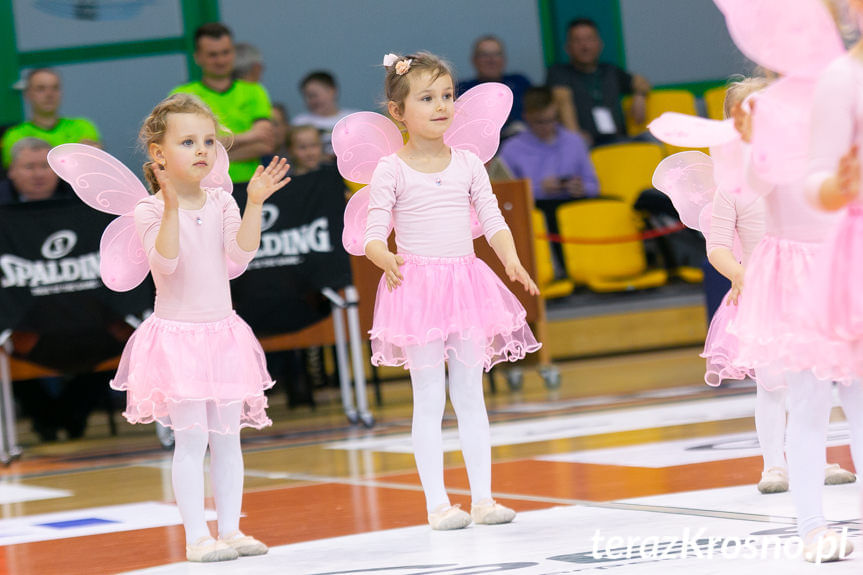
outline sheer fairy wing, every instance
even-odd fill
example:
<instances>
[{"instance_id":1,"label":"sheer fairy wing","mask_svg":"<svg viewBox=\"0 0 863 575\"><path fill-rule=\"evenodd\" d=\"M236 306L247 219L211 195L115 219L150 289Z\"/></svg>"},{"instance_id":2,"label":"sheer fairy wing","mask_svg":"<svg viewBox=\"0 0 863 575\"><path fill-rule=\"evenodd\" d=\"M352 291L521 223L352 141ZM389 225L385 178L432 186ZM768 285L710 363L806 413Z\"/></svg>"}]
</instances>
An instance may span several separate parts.
<instances>
[{"instance_id":1,"label":"sheer fairy wing","mask_svg":"<svg viewBox=\"0 0 863 575\"><path fill-rule=\"evenodd\" d=\"M500 141L500 132L510 112L513 101L512 91L504 84L493 82L479 84L462 94L455 103L453 122L444 135L444 142L449 146L460 149L466 149L477 155L484 164L492 159L497 151Z\"/></svg>"},{"instance_id":2,"label":"sheer fairy wing","mask_svg":"<svg viewBox=\"0 0 863 575\"><path fill-rule=\"evenodd\" d=\"M201 182L202 187L209 188L221 188L230 194L233 190L233 185L228 172L230 163L227 151L221 143L217 141L216 146L216 158L210 173Z\"/></svg>"},{"instance_id":3,"label":"sheer fairy wing","mask_svg":"<svg viewBox=\"0 0 863 575\"><path fill-rule=\"evenodd\" d=\"M136 287L142 282L149 272L149 266L144 248L136 229L133 214L129 213L114 219L104 230L100 243L100 272L103 283L112 290L122 292L128 291Z\"/></svg>"},{"instance_id":4,"label":"sheer fairy wing","mask_svg":"<svg viewBox=\"0 0 863 575\"><path fill-rule=\"evenodd\" d=\"M667 195L671 200L681 220L686 226L696 230L700 230L699 218L704 207L711 204L716 188L714 180L713 163L709 155L697 151L684 151L667 157L659 163L653 174L653 186Z\"/></svg>"},{"instance_id":5,"label":"sheer fairy wing","mask_svg":"<svg viewBox=\"0 0 863 575\"><path fill-rule=\"evenodd\" d=\"M677 147L707 147L721 145L740 138L734 127L733 120L718 121L675 112L665 112L649 124L648 128L652 135L663 142Z\"/></svg>"},{"instance_id":6,"label":"sheer fairy wing","mask_svg":"<svg viewBox=\"0 0 863 575\"><path fill-rule=\"evenodd\" d=\"M775 82L758 96L752 114L752 159L753 167L760 176L771 182L779 184L792 182L805 177L808 162L811 122L811 111L814 101L815 82L808 79L786 77Z\"/></svg>"},{"instance_id":7,"label":"sheer fairy wing","mask_svg":"<svg viewBox=\"0 0 863 575\"><path fill-rule=\"evenodd\" d=\"M743 54L767 69L786 75L815 78L833 60L844 52L844 47L837 27L829 11L821 0L714 0L725 17L730 36Z\"/></svg>"},{"instance_id":8,"label":"sheer fairy wing","mask_svg":"<svg viewBox=\"0 0 863 575\"><path fill-rule=\"evenodd\" d=\"M365 184L370 183L372 174L380 159L395 152L404 146L404 142L401 133L395 124L383 115L372 112L357 112L341 119L335 126L332 133L332 145L337 158L337 164L340 174L349 181Z\"/></svg>"},{"instance_id":9,"label":"sheer fairy wing","mask_svg":"<svg viewBox=\"0 0 863 575\"><path fill-rule=\"evenodd\" d=\"M121 215L131 212L139 200L148 196L146 189L138 178L121 162L109 154L97 148L82 144L63 144L50 150L48 157L49 164L58 176L69 183L80 198L87 204L95 209L112 214Z\"/></svg>"},{"instance_id":10,"label":"sheer fairy wing","mask_svg":"<svg viewBox=\"0 0 863 575\"><path fill-rule=\"evenodd\" d=\"M368 185L355 192L349 200L345 209L344 224L342 239L343 246L347 252L353 255L360 256L364 255L364 251L363 247L370 200ZM390 220L388 235L392 232L393 226L392 220Z\"/></svg>"}]
</instances>

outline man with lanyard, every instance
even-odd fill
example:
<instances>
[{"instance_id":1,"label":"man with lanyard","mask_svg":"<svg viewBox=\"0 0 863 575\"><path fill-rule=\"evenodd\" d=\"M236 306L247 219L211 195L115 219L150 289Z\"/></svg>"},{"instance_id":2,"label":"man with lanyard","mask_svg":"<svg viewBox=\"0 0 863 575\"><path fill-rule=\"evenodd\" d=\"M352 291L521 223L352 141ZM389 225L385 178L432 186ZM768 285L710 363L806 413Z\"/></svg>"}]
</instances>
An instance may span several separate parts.
<instances>
[{"instance_id":1,"label":"man with lanyard","mask_svg":"<svg viewBox=\"0 0 863 575\"><path fill-rule=\"evenodd\" d=\"M175 87L170 93L191 93L197 95L211 108L222 125L231 130L230 141L226 144L230 161L230 175L235 187L235 195L244 195L245 187L259 164L261 156L272 154L275 148L274 128L270 120L271 106L268 94L260 84L233 78L235 53L231 32L227 27L219 23L210 23L200 26L195 33L195 60L202 71L202 80Z\"/></svg>"},{"instance_id":2,"label":"man with lanyard","mask_svg":"<svg viewBox=\"0 0 863 575\"><path fill-rule=\"evenodd\" d=\"M94 124L86 118L71 118L58 116L62 99L61 82L57 71L45 68L31 70L27 75L24 96L30 107L32 116L29 121L10 127L4 134L0 143L4 168L8 169L12 160L12 149L15 143L26 138L37 138L55 146L66 143L81 143L100 146L100 133Z\"/></svg>"},{"instance_id":3,"label":"man with lanyard","mask_svg":"<svg viewBox=\"0 0 863 575\"><path fill-rule=\"evenodd\" d=\"M571 64L557 64L550 67L547 74L547 85L552 88L555 99L561 110L561 121L568 129L580 131L594 146L627 140L626 126L620 100L623 95L633 95L632 114L636 123L642 123L645 117L645 97L651 86L642 76L630 74L617 66L599 61L603 46L596 23L589 19L581 18L571 22L568 27L566 48Z\"/></svg>"}]
</instances>

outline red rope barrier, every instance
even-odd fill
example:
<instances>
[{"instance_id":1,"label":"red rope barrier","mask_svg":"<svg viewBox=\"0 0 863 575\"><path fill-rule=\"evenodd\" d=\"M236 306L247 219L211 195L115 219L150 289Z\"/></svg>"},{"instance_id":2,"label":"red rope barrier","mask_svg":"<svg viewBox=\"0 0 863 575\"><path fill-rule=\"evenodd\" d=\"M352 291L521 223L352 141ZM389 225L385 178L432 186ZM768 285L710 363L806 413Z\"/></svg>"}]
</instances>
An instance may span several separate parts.
<instances>
[{"instance_id":1,"label":"red rope barrier","mask_svg":"<svg viewBox=\"0 0 863 575\"><path fill-rule=\"evenodd\" d=\"M678 232L686 228L686 227L681 221L676 224L630 235L598 238L584 238L564 237L558 234L537 235L536 239L544 239L558 243L585 244L597 245L621 243L646 240L668 235Z\"/></svg>"}]
</instances>

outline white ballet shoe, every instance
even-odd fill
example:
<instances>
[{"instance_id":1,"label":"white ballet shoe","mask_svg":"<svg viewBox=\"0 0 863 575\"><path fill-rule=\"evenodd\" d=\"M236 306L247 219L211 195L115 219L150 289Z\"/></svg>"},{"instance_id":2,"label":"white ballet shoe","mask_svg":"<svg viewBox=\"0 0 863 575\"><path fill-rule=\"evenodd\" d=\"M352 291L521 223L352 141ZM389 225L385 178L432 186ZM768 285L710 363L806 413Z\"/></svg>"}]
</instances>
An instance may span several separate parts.
<instances>
[{"instance_id":1,"label":"white ballet shoe","mask_svg":"<svg viewBox=\"0 0 863 575\"><path fill-rule=\"evenodd\" d=\"M194 544L186 545L186 557L189 562L216 562L234 560L238 558L239 554L236 550L222 542L214 540L212 537L206 536L199 538Z\"/></svg>"},{"instance_id":2,"label":"white ballet shoe","mask_svg":"<svg viewBox=\"0 0 863 575\"><path fill-rule=\"evenodd\" d=\"M471 517L474 523L487 525L502 524L512 522L516 515L515 511L492 500L471 506Z\"/></svg>"},{"instance_id":3,"label":"white ballet shoe","mask_svg":"<svg viewBox=\"0 0 863 575\"><path fill-rule=\"evenodd\" d=\"M787 472L784 468L776 467L771 467L764 471L757 487L762 494L767 494L780 493L788 491L789 485Z\"/></svg>"},{"instance_id":4,"label":"white ballet shoe","mask_svg":"<svg viewBox=\"0 0 863 575\"><path fill-rule=\"evenodd\" d=\"M241 556L253 556L266 554L268 551L268 546L251 536L245 535L241 531L237 531L225 538L220 537L219 541L227 545L237 552Z\"/></svg>"},{"instance_id":5,"label":"white ballet shoe","mask_svg":"<svg viewBox=\"0 0 863 575\"><path fill-rule=\"evenodd\" d=\"M853 551L853 546L849 540L835 531L826 527L814 530L805 538L810 543L804 543L803 556L807 562L816 563L833 562L848 557Z\"/></svg>"},{"instance_id":6,"label":"white ballet shoe","mask_svg":"<svg viewBox=\"0 0 863 575\"><path fill-rule=\"evenodd\" d=\"M841 468L839 464L828 464L825 468L825 485L837 485L841 484L854 483L857 479L855 474L848 470Z\"/></svg>"},{"instance_id":7,"label":"white ballet shoe","mask_svg":"<svg viewBox=\"0 0 863 575\"><path fill-rule=\"evenodd\" d=\"M460 509L460 504L451 506L441 505L434 511L428 514L428 521L432 529L437 530L452 530L466 528L471 522L471 516L466 512Z\"/></svg>"}]
</instances>

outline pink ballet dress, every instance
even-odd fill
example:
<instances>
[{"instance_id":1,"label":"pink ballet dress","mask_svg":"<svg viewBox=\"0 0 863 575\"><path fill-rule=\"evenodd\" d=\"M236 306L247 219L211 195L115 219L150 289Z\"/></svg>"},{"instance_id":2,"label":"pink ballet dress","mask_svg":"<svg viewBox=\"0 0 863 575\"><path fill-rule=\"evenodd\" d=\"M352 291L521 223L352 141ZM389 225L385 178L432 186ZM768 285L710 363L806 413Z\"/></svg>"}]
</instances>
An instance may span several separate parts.
<instances>
[{"instance_id":1,"label":"pink ballet dress","mask_svg":"<svg viewBox=\"0 0 863 575\"><path fill-rule=\"evenodd\" d=\"M764 235L765 225L765 206L763 197L731 192L719 189L714 196L710 229L707 235L707 253L718 248L733 249L735 232L740 239L742 250L742 265L747 268L751 254ZM737 315L739 304L746 296L749 286L745 286L737 305L729 304L726 296L714 315L709 327L702 357L706 359L705 381L708 385L717 386L725 379L743 379L747 377L754 378L753 370L737 363L739 344L737 336L728 330L729 325Z\"/></svg>"},{"instance_id":2,"label":"pink ballet dress","mask_svg":"<svg viewBox=\"0 0 863 575\"><path fill-rule=\"evenodd\" d=\"M374 171L370 185L370 199L364 246L375 239L386 243L391 218L395 229L398 252L406 261L400 268L403 284L389 292L383 276L378 286L371 335L372 363L416 369L438 365L451 356L469 365L481 365L486 371L500 361L515 361L540 348L526 321L526 312L518 300L488 266L473 253L470 212L472 204L487 240L506 227L483 164L472 152L451 148L451 162L442 172L423 173L410 168L396 153L382 158ZM439 353L414 353L431 342L440 342Z\"/></svg>"},{"instance_id":3,"label":"pink ballet dress","mask_svg":"<svg viewBox=\"0 0 863 575\"><path fill-rule=\"evenodd\" d=\"M736 364L742 368L759 370L772 377L758 377L759 384L767 386L767 381L782 381L778 376L784 370L800 371L814 368L811 358L831 356L835 351L826 339L806 326L807 306L805 290L814 274L814 262L836 220L834 215L819 211L807 203L802 183L778 186L765 197L766 209L766 234L753 252L745 273L743 293L737 314L729 323L728 330L740 339Z\"/></svg>"},{"instance_id":4,"label":"pink ballet dress","mask_svg":"<svg viewBox=\"0 0 863 575\"><path fill-rule=\"evenodd\" d=\"M112 388L127 391L127 408L123 415L132 423L158 422L176 429L199 427L209 432L236 433L243 427L261 428L272 423L266 415L267 399L263 392L275 384L267 372L263 350L249 326L232 310L226 256L241 266L247 264L256 253L242 250L235 239L242 219L232 195L220 189L206 189L206 204L199 210L179 210L179 255L173 259L165 259L155 248L164 208L163 201L151 196L138 202L134 214L136 228L146 251L157 292L154 313L139 326L125 346Z\"/></svg>"},{"instance_id":5,"label":"pink ballet dress","mask_svg":"<svg viewBox=\"0 0 863 575\"><path fill-rule=\"evenodd\" d=\"M863 199L858 198L835 216L838 221L815 265L815 272L807 298L812 315L809 326L834 343L833 351L830 355L807 359L815 364L816 370L835 380L847 380L863 377L863 295L860 288L863 277ZM863 62L848 53L835 61L823 72L816 89L809 173L806 184L807 192L814 200L824 180L836 174L840 158L848 152L854 143L861 147L861 130L863 123Z\"/></svg>"}]
</instances>

